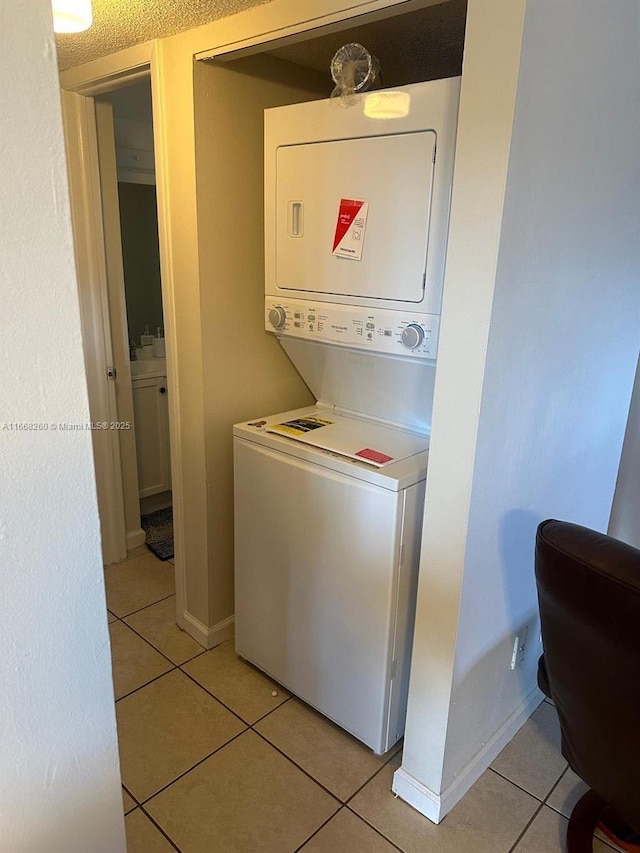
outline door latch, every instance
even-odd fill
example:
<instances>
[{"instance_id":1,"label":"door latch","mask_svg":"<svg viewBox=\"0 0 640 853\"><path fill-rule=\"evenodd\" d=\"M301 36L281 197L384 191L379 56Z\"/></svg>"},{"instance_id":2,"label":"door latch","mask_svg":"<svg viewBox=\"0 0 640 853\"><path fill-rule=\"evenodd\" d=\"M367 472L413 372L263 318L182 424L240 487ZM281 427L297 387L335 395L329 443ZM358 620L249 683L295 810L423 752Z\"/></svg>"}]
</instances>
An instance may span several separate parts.
<instances>
[{"instance_id":1,"label":"door latch","mask_svg":"<svg viewBox=\"0 0 640 853\"><path fill-rule=\"evenodd\" d=\"M113 366L108 366L106 370L107 379L111 380L115 380L117 376L117 372L115 367Z\"/></svg>"}]
</instances>

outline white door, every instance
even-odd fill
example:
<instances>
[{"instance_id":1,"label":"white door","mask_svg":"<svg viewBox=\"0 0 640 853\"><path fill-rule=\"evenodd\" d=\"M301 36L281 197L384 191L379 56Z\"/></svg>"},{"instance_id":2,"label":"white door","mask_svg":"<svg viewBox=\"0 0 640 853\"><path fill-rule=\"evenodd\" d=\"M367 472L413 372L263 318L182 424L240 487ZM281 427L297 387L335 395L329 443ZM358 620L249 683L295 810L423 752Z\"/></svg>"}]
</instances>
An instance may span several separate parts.
<instances>
[{"instance_id":1,"label":"white door","mask_svg":"<svg viewBox=\"0 0 640 853\"><path fill-rule=\"evenodd\" d=\"M90 412L93 423L110 424L119 420L113 369L114 363L110 322L101 188L99 167L96 113L93 99L63 91L62 96L66 151L67 155L73 229ZM119 431L112 429L93 429L92 434L104 565L125 559L127 552Z\"/></svg>"},{"instance_id":2,"label":"white door","mask_svg":"<svg viewBox=\"0 0 640 853\"><path fill-rule=\"evenodd\" d=\"M276 206L276 287L306 295L321 293L419 303L423 299L431 202L435 135L432 130L412 133L279 147L277 151ZM366 202L366 224L350 232L344 225L343 210L347 201ZM357 251L350 257L334 254L336 239L343 229Z\"/></svg>"},{"instance_id":3,"label":"white door","mask_svg":"<svg viewBox=\"0 0 640 853\"><path fill-rule=\"evenodd\" d=\"M235 494L236 651L378 752L386 748L400 543L403 511L403 493L393 492L236 438L234 444Z\"/></svg>"},{"instance_id":4,"label":"white door","mask_svg":"<svg viewBox=\"0 0 640 853\"><path fill-rule=\"evenodd\" d=\"M109 321L108 333L110 337L113 362L116 369L115 384L116 402L119 422L133 423L133 410L128 325L126 303L120 217L120 209L113 109L110 103L97 99L95 103L99 161L101 198L104 234ZM134 429L118 430L127 549L131 549L145 542L144 532L141 528Z\"/></svg>"}]
</instances>

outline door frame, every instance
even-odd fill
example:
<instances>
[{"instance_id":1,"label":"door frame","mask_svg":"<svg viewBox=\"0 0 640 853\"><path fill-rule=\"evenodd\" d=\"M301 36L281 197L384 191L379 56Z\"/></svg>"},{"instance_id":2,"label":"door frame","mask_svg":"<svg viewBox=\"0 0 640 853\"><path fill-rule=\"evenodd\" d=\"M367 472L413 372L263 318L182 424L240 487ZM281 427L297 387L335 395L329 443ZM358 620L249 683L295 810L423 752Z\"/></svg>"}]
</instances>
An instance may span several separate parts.
<instances>
[{"instance_id":1,"label":"door frame","mask_svg":"<svg viewBox=\"0 0 640 853\"><path fill-rule=\"evenodd\" d=\"M65 130L68 140L78 138L80 143L68 145L68 162L76 244L85 245L86 251L76 251L78 282L92 282L91 297L83 300L83 286L79 287L83 318L87 328L85 336L85 354L90 339L100 351L112 353L110 334L107 269L104 218L100 191L100 173L95 98L144 79L152 79L152 104L154 97L153 66L154 42L147 42L116 54L63 73L60 78L64 111ZM186 576L182 537L184 508L180 448L179 390L173 378L176 374L175 321L175 297L171 263L163 263L162 268L163 312L167 343L167 377L170 431L175 553L176 611L178 624L182 627L186 601ZM126 558L126 540L124 500L118 434L114 431L111 437L112 456L95 456L96 476L99 491L105 483L104 519L102 523L105 530L118 529L119 546L109 553L119 555L117 559ZM161 254L170 257L170 250L167 246L166 208L158 201L158 226ZM153 103L154 125L154 152L157 165L162 158L162 137L157 127L158 107ZM101 372L90 369L86 356L89 389L100 387ZM118 421L114 388L109 420ZM103 306L99 314L89 302L89 298ZM157 181L161 181L161 169L156 166ZM82 180L73 180L73 176L82 176Z\"/></svg>"}]
</instances>

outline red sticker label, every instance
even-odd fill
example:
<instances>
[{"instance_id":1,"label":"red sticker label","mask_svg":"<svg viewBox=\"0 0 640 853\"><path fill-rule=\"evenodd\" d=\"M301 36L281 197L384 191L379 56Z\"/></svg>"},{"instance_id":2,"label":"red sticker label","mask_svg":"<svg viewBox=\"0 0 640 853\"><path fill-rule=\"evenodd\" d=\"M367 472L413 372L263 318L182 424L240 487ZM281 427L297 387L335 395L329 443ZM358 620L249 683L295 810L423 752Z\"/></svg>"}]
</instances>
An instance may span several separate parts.
<instances>
[{"instance_id":1,"label":"red sticker label","mask_svg":"<svg viewBox=\"0 0 640 853\"><path fill-rule=\"evenodd\" d=\"M334 252L347 233L364 203L362 200L342 199L341 198L333 246Z\"/></svg>"},{"instance_id":2,"label":"red sticker label","mask_svg":"<svg viewBox=\"0 0 640 853\"><path fill-rule=\"evenodd\" d=\"M379 464L383 464L392 461L394 458L378 451L369 448L365 448L355 453L354 455Z\"/></svg>"}]
</instances>

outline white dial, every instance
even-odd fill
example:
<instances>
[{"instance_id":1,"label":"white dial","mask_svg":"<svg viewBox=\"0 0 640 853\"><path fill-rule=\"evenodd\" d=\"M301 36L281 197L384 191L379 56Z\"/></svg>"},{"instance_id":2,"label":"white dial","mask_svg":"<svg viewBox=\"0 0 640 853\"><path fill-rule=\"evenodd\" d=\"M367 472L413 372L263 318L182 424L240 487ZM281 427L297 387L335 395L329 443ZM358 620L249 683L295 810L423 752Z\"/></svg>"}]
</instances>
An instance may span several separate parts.
<instances>
[{"instance_id":1,"label":"white dial","mask_svg":"<svg viewBox=\"0 0 640 853\"><path fill-rule=\"evenodd\" d=\"M274 306L269 312L269 320L271 324L274 328L279 328L283 326L286 320L286 314L285 309L280 306Z\"/></svg>"},{"instance_id":2,"label":"white dial","mask_svg":"<svg viewBox=\"0 0 640 853\"><path fill-rule=\"evenodd\" d=\"M404 346L409 349L412 350L416 349L423 343L425 335L423 328L418 323L411 323L404 328L401 334L401 341Z\"/></svg>"}]
</instances>

